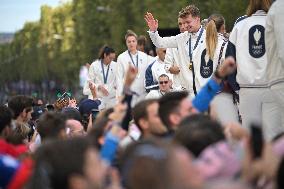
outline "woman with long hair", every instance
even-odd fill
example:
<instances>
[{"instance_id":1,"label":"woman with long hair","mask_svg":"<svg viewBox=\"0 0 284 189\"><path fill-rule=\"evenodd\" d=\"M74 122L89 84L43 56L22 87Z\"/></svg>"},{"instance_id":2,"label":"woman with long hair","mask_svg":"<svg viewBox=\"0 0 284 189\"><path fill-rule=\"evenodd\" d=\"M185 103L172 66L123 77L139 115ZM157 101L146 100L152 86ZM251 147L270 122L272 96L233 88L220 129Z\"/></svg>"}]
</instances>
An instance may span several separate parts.
<instances>
[{"instance_id":1,"label":"woman with long hair","mask_svg":"<svg viewBox=\"0 0 284 189\"><path fill-rule=\"evenodd\" d=\"M117 64L118 63L114 62L115 57L115 53L114 49L108 46L103 46L100 51L99 54L99 58L92 63L89 69L89 82L86 86L92 85L94 86L97 92L97 96L101 101L100 109L103 109L112 107L116 104L118 95L117 92L118 82L119 82L117 74ZM84 93L89 95L89 98L93 99L92 94L90 90L85 88Z\"/></svg>"}]
</instances>

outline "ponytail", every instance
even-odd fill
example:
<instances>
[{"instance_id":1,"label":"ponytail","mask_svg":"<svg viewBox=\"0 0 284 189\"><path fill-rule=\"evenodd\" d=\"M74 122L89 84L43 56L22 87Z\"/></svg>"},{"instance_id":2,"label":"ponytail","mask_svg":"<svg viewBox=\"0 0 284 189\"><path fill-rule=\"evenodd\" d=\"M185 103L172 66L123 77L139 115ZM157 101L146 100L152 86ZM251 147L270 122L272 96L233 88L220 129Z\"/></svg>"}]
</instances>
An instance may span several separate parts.
<instances>
[{"instance_id":1,"label":"ponytail","mask_svg":"<svg viewBox=\"0 0 284 189\"><path fill-rule=\"evenodd\" d=\"M106 45L105 45L100 49L99 54L99 59L102 59L100 60L104 59L104 54L108 55L112 53L115 53L115 50L113 48L109 47Z\"/></svg>"},{"instance_id":2,"label":"ponytail","mask_svg":"<svg viewBox=\"0 0 284 189\"><path fill-rule=\"evenodd\" d=\"M210 20L207 25L206 30L206 51L209 56L210 59L213 60L214 56L218 41L218 34L216 26L214 20Z\"/></svg>"}]
</instances>

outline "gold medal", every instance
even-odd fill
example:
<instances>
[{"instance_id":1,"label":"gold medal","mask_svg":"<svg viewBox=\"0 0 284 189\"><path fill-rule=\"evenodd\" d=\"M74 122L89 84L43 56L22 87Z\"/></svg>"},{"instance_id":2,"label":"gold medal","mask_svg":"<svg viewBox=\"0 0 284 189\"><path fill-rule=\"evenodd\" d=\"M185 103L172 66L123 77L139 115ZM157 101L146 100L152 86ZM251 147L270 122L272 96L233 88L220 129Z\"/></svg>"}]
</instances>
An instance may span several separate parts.
<instances>
[{"instance_id":1,"label":"gold medal","mask_svg":"<svg viewBox=\"0 0 284 189\"><path fill-rule=\"evenodd\" d=\"M189 66L189 70L192 70L193 63L194 62L190 61Z\"/></svg>"}]
</instances>

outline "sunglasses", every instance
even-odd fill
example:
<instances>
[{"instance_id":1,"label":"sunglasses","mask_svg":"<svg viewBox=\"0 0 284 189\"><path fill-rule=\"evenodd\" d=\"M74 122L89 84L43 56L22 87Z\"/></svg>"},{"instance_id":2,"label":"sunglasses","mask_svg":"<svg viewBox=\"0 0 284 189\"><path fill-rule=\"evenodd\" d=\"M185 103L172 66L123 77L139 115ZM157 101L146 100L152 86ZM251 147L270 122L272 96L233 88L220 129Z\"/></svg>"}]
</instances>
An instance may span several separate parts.
<instances>
[{"instance_id":1,"label":"sunglasses","mask_svg":"<svg viewBox=\"0 0 284 189\"><path fill-rule=\"evenodd\" d=\"M168 84L168 81L159 81L159 84L162 84L160 85L164 84Z\"/></svg>"}]
</instances>

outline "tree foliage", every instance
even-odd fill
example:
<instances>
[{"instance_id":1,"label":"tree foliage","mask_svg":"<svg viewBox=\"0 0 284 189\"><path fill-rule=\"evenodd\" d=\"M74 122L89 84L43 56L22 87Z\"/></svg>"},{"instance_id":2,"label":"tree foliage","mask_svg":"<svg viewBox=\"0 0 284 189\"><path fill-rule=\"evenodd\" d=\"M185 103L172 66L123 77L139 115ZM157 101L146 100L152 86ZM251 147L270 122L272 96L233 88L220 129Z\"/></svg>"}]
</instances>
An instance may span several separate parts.
<instances>
[{"instance_id":1,"label":"tree foliage","mask_svg":"<svg viewBox=\"0 0 284 189\"><path fill-rule=\"evenodd\" d=\"M66 3L54 8L47 6L41 7L41 16L39 21L26 23L22 29L16 32L14 39L11 43L0 46L0 84L8 81L27 80L35 83L44 80L53 80L60 81L69 86L75 86L78 82L78 74L80 66L97 58L98 51L102 45L108 44L115 48L118 53L122 52L125 48L124 36L127 29L133 29L137 34L148 36L146 32L147 28L143 17L146 11L152 12L159 20L159 28L177 28L177 15L181 8L187 6L189 2L185 0L174 1L170 0L157 1L152 0L74 0L72 2ZM225 0L193 0L189 3L195 3L200 9L202 18L206 18L213 13L220 13L224 15L227 24L227 28L231 29L236 18L244 14L247 5L246 1L242 0L229 1Z\"/></svg>"}]
</instances>

